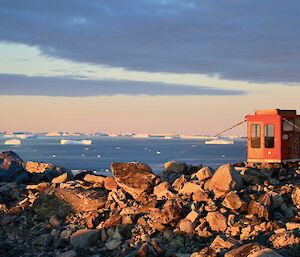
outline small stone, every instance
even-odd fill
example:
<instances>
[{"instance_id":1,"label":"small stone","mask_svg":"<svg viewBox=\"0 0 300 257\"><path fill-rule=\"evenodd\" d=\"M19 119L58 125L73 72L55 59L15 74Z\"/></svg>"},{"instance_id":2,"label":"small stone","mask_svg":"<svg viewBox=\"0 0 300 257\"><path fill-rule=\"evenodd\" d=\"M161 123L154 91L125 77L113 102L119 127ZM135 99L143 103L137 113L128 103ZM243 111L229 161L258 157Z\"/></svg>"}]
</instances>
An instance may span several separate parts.
<instances>
[{"instance_id":1,"label":"small stone","mask_svg":"<svg viewBox=\"0 0 300 257\"><path fill-rule=\"evenodd\" d=\"M78 255L76 251L74 250L70 250L62 253L60 253L59 257L77 257Z\"/></svg>"},{"instance_id":2,"label":"small stone","mask_svg":"<svg viewBox=\"0 0 300 257\"><path fill-rule=\"evenodd\" d=\"M198 171L196 173L192 174L192 177L198 177L196 178L200 181L203 181L207 179L212 177L213 175L213 174L209 167L204 167L202 168Z\"/></svg>"},{"instance_id":3,"label":"small stone","mask_svg":"<svg viewBox=\"0 0 300 257\"><path fill-rule=\"evenodd\" d=\"M222 205L232 210L236 210L240 208L241 207L243 203L240 198L237 194L233 192L229 192L226 196L222 203Z\"/></svg>"},{"instance_id":4,"label":"small stone","mask_svg":"<svg viewBox=\"0 0 300 257\"><path fill-rule=\"evenodd\" d=\"M207 202L209 198L207 194L207 193L202 190L198 190L194 192L193 196L193 200L197 202Z\"/></svg>"},{"instance_id":5,"label":"small stone","mask_svg":"<svg viewBox=\"0 0 300 257\"><path fill-rule=\"evenodd\" d=\"M70 241L73 246L77 248L84 248L89 247L96 243L100 238L100 230L96 229L83 229L76 231L72 236Z\"/></svg>"},{"instance_id":6,"label":"small stone","mask_svg":"<svg viewBox=\"0 0 300 257\"><path fill-rule=\"evenodd\" d=\"M238 244L238 241L236 239L229 237L227 237L223 235L218 235L211 244L210 247L210 248L214 249L217 253L224 249L229 249Z\"/></svg>"},{"instance_id":7,"label":"small stone","mask_svg":"<svg viewBox=\"0 0 300 257\"><path fill-rule=\"evenodd\" d=\"M57 227L59 227L61 224L62 223L60 219L58 219L58 218L55 214L51 216L49 220L49 222L52 226Z\"/></svg>"},{"instance_id":8,"label":"small stone","mask_svg":"<svg viewBox=\"0 0 300 257\"><path fill-rule=\"evenodd\" d=\"M167 182L161 182L160 184L154 187L153 194L156 195L157 199L160 199L158 200L165 198L163 197L167 198L171 197L173 195L169 190L169 186Z\"/></svg>"},{"instance_id":9,"label":"small stone","mask_svg":"<svg viewBox=\"0 0 300 257\"><path fill-rule=\"evenodd\" d=\"M64 174L63 172L63 174L52 179L52 181L51 181L53 184L58 183L64 183L68 181L68 175L66 171Z\"/></svg>"},{"instance_id":10,"label":"small stone","mask_svg":"<svg viewBox=\"0 0 300 257\"><path fill-rule=\"evenodd\" d=\"M179 227L180 231L181 231L189 235L193 235L194 231L193 223L188 219L182 219L179 223Z\"/></svg>"},{"instance_id":11,"label":"small stone","mask_svg":"<svg viewBox=\"0 0 300 257\"><path fill-rule=\"evenodd\" d=\"M114 239L110 240L105 243L105 247L110 250L112 250L116 248L121 245L122 242L118 239Z\"/></svg>"},{"instance_id":12,"label":"small stone","mask_svg":"<svg viewBox=\"0 0 300 257\"><path fill-rule=\"evenodd\" d=\"M116 190L118 187L118 185L116 181L113 177L106 177L104 181L104 188L109 191Z\"/></svg>"},{"instance_id":13,"label":"small stone","mask_svg":"<svg viewBox=\"0 0 300 257\"><path fill-rule=\"evenodd\" d=\"M195 211L191 211L186 217L186 219L190 220L193 224L197 219L199 216L199 214Z\"/></svg>"},{"instance_id":14,"label":"small stone","mask_svg":"<svg viewBox=\"0 0 300 257\"><path fill-rule=\"evenodd\" d=\"M286 225L286 229L289 230L299 229L300 231L300 223L292 222L287 222Z\"/></svg>"},{"instance_id":15,"label":"small stone","mask_svg":"<svg viewBox=\"0 0 300 257\"><path fill-rule=\"evenodd\" d=\"M105 177L96 175L88 174L86 174L83 179L88 182L91 183L97 183L103 185L105 180Z\"/></svg>"},{"instance_id":16,"label":"small stone","mask_svg":"<svg viewBox=\"0 0 300 257\"><path fill-rule=\"evenodd\" d=\"M174 181L172 185L172 186L176 192L177 191L178 191L183 188L184 184L186 183L186 179L184 175L182 175Z\"/></svg>"}]
</instances>

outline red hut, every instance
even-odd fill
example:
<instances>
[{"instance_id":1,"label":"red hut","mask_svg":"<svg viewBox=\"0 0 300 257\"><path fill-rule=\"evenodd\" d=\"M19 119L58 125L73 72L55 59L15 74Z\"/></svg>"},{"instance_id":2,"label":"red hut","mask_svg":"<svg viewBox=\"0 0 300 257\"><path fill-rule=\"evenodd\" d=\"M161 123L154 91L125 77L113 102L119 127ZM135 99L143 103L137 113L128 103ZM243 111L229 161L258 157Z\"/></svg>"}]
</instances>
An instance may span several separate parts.
<instances>
[{"instance_id":1,"label":"red hut","mask_svg":"<svg viewBox=\"0 0 300 257\"><path fill-rule=\"evenodd\" d=\"M255 162L258 163L276 163L300 161L300 115L296 115L296 110L286 110L273 109L269 110L259 110L255 111L255 115L248 115L246 118L247 122L248 154L248 162L251 163Z\"/></svg>"}]
</instances>

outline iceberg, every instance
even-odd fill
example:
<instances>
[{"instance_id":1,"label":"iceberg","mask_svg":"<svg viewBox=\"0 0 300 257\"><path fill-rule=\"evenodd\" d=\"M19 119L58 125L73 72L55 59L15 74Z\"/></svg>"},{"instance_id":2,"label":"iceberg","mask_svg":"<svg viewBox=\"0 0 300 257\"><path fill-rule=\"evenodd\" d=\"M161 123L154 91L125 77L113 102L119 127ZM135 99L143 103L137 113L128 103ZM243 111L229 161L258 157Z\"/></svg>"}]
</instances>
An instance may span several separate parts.
<instances>
[{"instance_id":1,"label":"iceberg","mask_svg":"<svg viewBox=\"0 0 300 257\"><path fill-rule=\"evenodd\" d=\"M21 145L21 140L17 139L10 139L12 140L7 140L3 143L6 145Z\"/></svg>"},{"instance_id":2,"label":"iceberg","mask_svg":"<svg viewBox=\"0 0 300 257\"><path fill-rule=\"evenodd\" d=\"M67 140L63 139L60 141L61 145L90 145L92 144L92 140Z\"/></svg>"}]
</instances>

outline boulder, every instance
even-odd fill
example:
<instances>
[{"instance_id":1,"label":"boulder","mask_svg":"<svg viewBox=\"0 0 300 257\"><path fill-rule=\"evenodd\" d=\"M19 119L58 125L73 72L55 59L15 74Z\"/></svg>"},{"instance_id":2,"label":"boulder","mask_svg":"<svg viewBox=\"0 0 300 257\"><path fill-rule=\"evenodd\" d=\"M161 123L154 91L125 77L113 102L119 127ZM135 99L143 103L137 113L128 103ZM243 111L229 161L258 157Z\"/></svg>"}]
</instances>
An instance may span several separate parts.
<instances>
[{"instance_id":1,"label":"boulder","mask_svg":"<svg viewBox=\"0 0 300 257\"><path fill-rule=\"evenodd\" d=\"M86 248L91 246L95 244L100 238L101 234L100 230L96 229L82 229L77 231L71 236L71 240L70 241L73 247L78 248Z\"/></svg>"},{"instance_id":2,"label":"boulder","mask_svg":"<svg viewBox=\"0 0 300 257\"><path fill-rule=\"evenodd\" d=\"M52 213L61 212L61 216L65 216L69 211L81 212L94 211L103 208L105 205L107 197L106 193L104 191L87 189L85 190L78 188L70 189L72 188L55 188L44 191L42 195L38 200L34 202L34 211L42 216L46 216Z\"/></svg>"},{"instance_id":3,"label":"boulder","mask_svg":"<svg viewBox=\"0 0 300 257\"><path fill-rule=\"evenodd\" d=\"M213 174L209 167L204 167L202 168L198 171L196 173L192 174L192 178L195 177L200 181L203 181L207 179L212 177L213 175Z\"/></svg>"},{"instance_id":4,"label":"boulder","mask_svg":"<svg viewBox=\"0 0 300 257\"><path fill-rule=\"evenodd\" d=\"M216 212L209 212L206 217L207 223L208 221L210 228L211 226L211 230L216 231L225 232L225 231L227 228L227 220L225 216L218 211L214 211Z\"/></svg>"},{"instance_id":5,"label":"boulder","mask_svg":"<svg viewBox=\"0 0 300 257\"><path fill-rule=\"evenodd\" d=\"M5 151L0 153L0 181L9 182L11 182L17 180L21 181L27 179L27 176L25 171L23 167L23 162L22 160L15 152L11 151Z\"/></svg>"},{"instance_id":6,"label":"boulder","mask_svg":"<svg viewBox=\"0 0 300 257\"><path fill-rule=\"evenodd\" d=\"M284 257L273 250L269 248L265 248L265 249L260 250L254 253L248 255L248 257Z\"/></svg>"},{"instance_id":7,"label":"boulder","mask_svg":"<svg viewBox=\"0 0 300 257\"><path fill-rule=\"evenodd\" d=\"M51 181L52 179L61 175L67 171L66 169L59 166L56 166L50 163L39 162L28 161L26 164L25 168L32 182L37 183L47 181Z\"/></svg>"},{"instance_id":8,"label":"boulder","mask_svg":"<svg viewBox=\"0 0 300 257\"><path fill-rule=\"evenodd\" d=\"M234 210L239 209L242 205L243 203L240 198L237 194L233 192L229 192L226 196L222 203L222 205L232 210Z\"/></svg>"},{"instance_id":9,"label":"boulder","mask_svg":"<svg viewBox=\"0 0 300 257\"><path fill-rule=\"evenodd\" d=\"M50 163L38 162L31 161L27 161L26 164L25 168L27 172L32 173L44 173L46 171L54 170L55 168L55 166L54 165Z\"/></svg>"},{"instance_id":10,"label":"boulder","mask_svg":"<svg viewBox=\"0 0 300 257\"><path fill-rule=\"evenodd\" d=\"M187 170L188 172L188 167L186 163L177 161L170 161L164 164L164 173L171 173L186 174Z\"/></svg>"},{"instance_id":11,"label":"boulder","mask_svg":"<svg viewBox=\"0 0 300 257\"><path fill-rule=\"evenodd\" d=\"M234 167L229 164L225 164L227 165L220 166L214 174L210 182L209 186L211 191L213 191L216 196L219 197L224 197L225 195L231 191L240 189L243 185L242 177L241 176L239 172L234 169Z\"/></svg>"},{"instance_id":12,"label":"boulder","mask_svg":"<svg viewBox=\"0 0 300 257\"><path fill-rule=\"evenodd\" d=\"M136 162L132 162L128 163L112 163L111 168L114 177L118 185L125 191L132 195L133 198L136 199L143 195L149 193L153 188L156 176L148 165L142 163Z\"/></svg>"}]
</instances>

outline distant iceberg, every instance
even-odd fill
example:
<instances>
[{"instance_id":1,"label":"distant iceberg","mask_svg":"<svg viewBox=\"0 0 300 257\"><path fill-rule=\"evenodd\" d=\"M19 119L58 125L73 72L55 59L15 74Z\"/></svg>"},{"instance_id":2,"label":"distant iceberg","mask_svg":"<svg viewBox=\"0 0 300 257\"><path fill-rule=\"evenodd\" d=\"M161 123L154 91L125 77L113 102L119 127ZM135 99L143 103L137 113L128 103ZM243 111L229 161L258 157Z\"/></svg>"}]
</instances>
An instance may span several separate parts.
<instances>
[{"instance_id":1,"label":"distant iceberg","mask_svg":"<svg viewBox=\"0 0 300 257\"><path fill-rule=\"evenodd\" d=\"M92 144L92 140L65 140L63 139L60 141L61 145L90 145Z\"/></svg>"},{"instance_id":2,"label":"distant iceberg","mask_svg":"<svg viewBox=\"0 0 300 257\"><path fill-rule=\"evenodd\" d=\"M17 139L10 139L12 140L7 140L3 143L6 145L21 145L21 140Z\"/></svg>"},{"instance_id":3,"label":"distant iceberg","mask_svg":"<svg viewBox=\"0 0 300 257\"><path fill-rule=\"evenodd\" d=\"M221 145L234 144L234 141L230 140L227 140L217 139L215 140L211 140L205 141L205 145L206 144Z\"/></svg>"}]
</instances>

